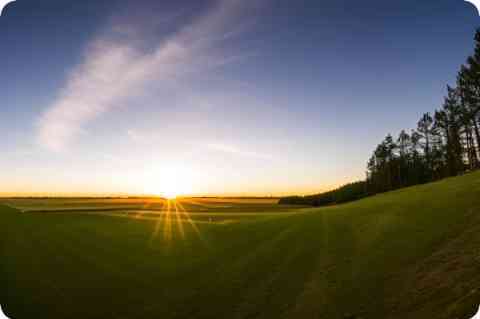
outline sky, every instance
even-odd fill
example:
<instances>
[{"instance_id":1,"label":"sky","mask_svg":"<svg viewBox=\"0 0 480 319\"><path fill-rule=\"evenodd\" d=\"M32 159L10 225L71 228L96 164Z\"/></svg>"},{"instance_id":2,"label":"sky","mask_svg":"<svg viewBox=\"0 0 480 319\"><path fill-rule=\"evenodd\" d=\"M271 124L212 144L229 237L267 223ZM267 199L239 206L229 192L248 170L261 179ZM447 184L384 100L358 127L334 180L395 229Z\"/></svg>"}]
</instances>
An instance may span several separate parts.
<instances>
[{"instance_id":1,"label":"sky","mask_svg":"<svg viewBox=\"0 0 480 319\"><path fill-rule=\"evenodd\" d=\"M364 179L367 158L387 133L397 134L403 128L413 128L421 114L440 107L448 84L454 84L457 70L473 50L473 36L480 23L477 8L462 0L411 0L391 1L369 0L174 0L82 0L18 0L5 7L0 23L0 196L121 195L246 195L269 196L318 193L351 181Z\"/></svg>"}]
</instances>

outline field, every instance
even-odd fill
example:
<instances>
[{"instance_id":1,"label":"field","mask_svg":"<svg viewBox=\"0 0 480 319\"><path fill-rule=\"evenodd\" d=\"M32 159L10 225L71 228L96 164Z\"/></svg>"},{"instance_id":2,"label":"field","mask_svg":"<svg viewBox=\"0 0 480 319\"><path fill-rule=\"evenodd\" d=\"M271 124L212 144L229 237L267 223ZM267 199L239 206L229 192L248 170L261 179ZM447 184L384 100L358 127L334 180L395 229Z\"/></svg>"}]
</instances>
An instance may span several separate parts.
<instances>
[{"instance_id":1,"label":"field","mask_svg":"<svg viewBox=\"0 0 480 319\"><path fill-rule=\"evenodd\" d=\"M0 302L12 319L33 318L349 318L471 318L480 300L480 172L380 195L349 204L324 208L280 206L272 199L183 199L169 202L159 199L5 199L0 209L0 223L2 227L0 277Z\"/></svg>"}]
</instances>

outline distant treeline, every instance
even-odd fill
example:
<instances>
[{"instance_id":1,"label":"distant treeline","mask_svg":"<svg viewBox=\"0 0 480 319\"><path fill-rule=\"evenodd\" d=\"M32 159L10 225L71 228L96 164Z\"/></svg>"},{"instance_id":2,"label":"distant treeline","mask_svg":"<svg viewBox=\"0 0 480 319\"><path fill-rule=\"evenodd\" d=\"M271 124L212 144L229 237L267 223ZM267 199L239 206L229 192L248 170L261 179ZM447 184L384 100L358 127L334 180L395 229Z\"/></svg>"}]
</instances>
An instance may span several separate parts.
<instances>
[{"instance_id":1,"label":"distant treeline","mask_svg":"<svg viewBox=\"0 0 480 319\"><path fill-rule=\"evenodd\" d=\"M367 165L367 174L366 181L349 184L329 192L311 196L282 198L280 204L296 204L320 206L345 202L380 193L405 187L429 182L475 170L480 167L480 31L475 34L475 48L474 52L461 67L458 73L455 87L447 86L447 92L442 106L432 113L423 114L416 127L409 132L402 130L395 139L390 133L385 138L376 148Z\"/></svg>"},{"instance_id":2,"label":"distant treeline","mask_svg":"<svg viewBox=\"0 0 480 319\"><path fill-rule=\"evenodd\" d=\"M343 203L347 202L360 199L367 196L366 185L367 185L365 181L358 181L360 182L351 183L343 186L335 190L315 195L307 196L293 196L281 198L278 204L289 205L323 206Z\"/></svg>"}]
</instances>

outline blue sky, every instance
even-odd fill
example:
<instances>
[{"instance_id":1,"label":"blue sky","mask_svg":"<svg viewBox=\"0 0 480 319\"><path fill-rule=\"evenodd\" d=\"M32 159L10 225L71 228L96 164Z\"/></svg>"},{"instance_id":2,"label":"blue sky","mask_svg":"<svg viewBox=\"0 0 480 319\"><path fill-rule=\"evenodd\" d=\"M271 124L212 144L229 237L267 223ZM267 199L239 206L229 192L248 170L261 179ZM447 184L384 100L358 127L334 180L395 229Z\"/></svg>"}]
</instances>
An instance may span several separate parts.
<instances>
[{"instance_id":1,"label":"blue sky","mask_svg":"<svg viewBox=\"0 0 480 319\"><path fill-rule=\"evenodd\" d=\"M414 127L419 116L440 106L446 85L454 83L456 71L473 49L473 35L480 19L474 6L461 0L391 1L366 0L304 1L271 0L131 1L124 0L50 1L18 0L8 6L0 20L0 123L1 171L0 194L148 194L177 193L241 195L272 195L319 192L343 183L363 178L366 160L378 142L388 133Z\"/></svg>"}]
</instances>

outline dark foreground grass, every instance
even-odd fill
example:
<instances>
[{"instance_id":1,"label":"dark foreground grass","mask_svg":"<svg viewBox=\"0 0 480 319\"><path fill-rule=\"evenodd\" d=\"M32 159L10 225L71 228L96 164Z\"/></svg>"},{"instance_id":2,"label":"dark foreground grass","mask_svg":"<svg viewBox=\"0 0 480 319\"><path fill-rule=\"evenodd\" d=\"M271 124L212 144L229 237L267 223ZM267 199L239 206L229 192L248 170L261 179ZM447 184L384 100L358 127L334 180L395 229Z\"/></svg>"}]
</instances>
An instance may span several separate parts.
<instances>
[{"instance_id":1,"label":"dark foreground grass","mask_svg":"<svg viewBox=\"0 0 480 319\"><path fill-rule=\"evenodd\" d=\"M435 183L381 195L343 206L301 211L297 213L233 215L227 223L183 218L177 223L175 212L168 218L122 218L111 216L62 213L22 213L7 207L0 208L0 223L2 227L0 278L0 301L12 319L33 318L403 318L470 318L480 300L480 174L476 173Z\"/></svg>"}]
</instances>

